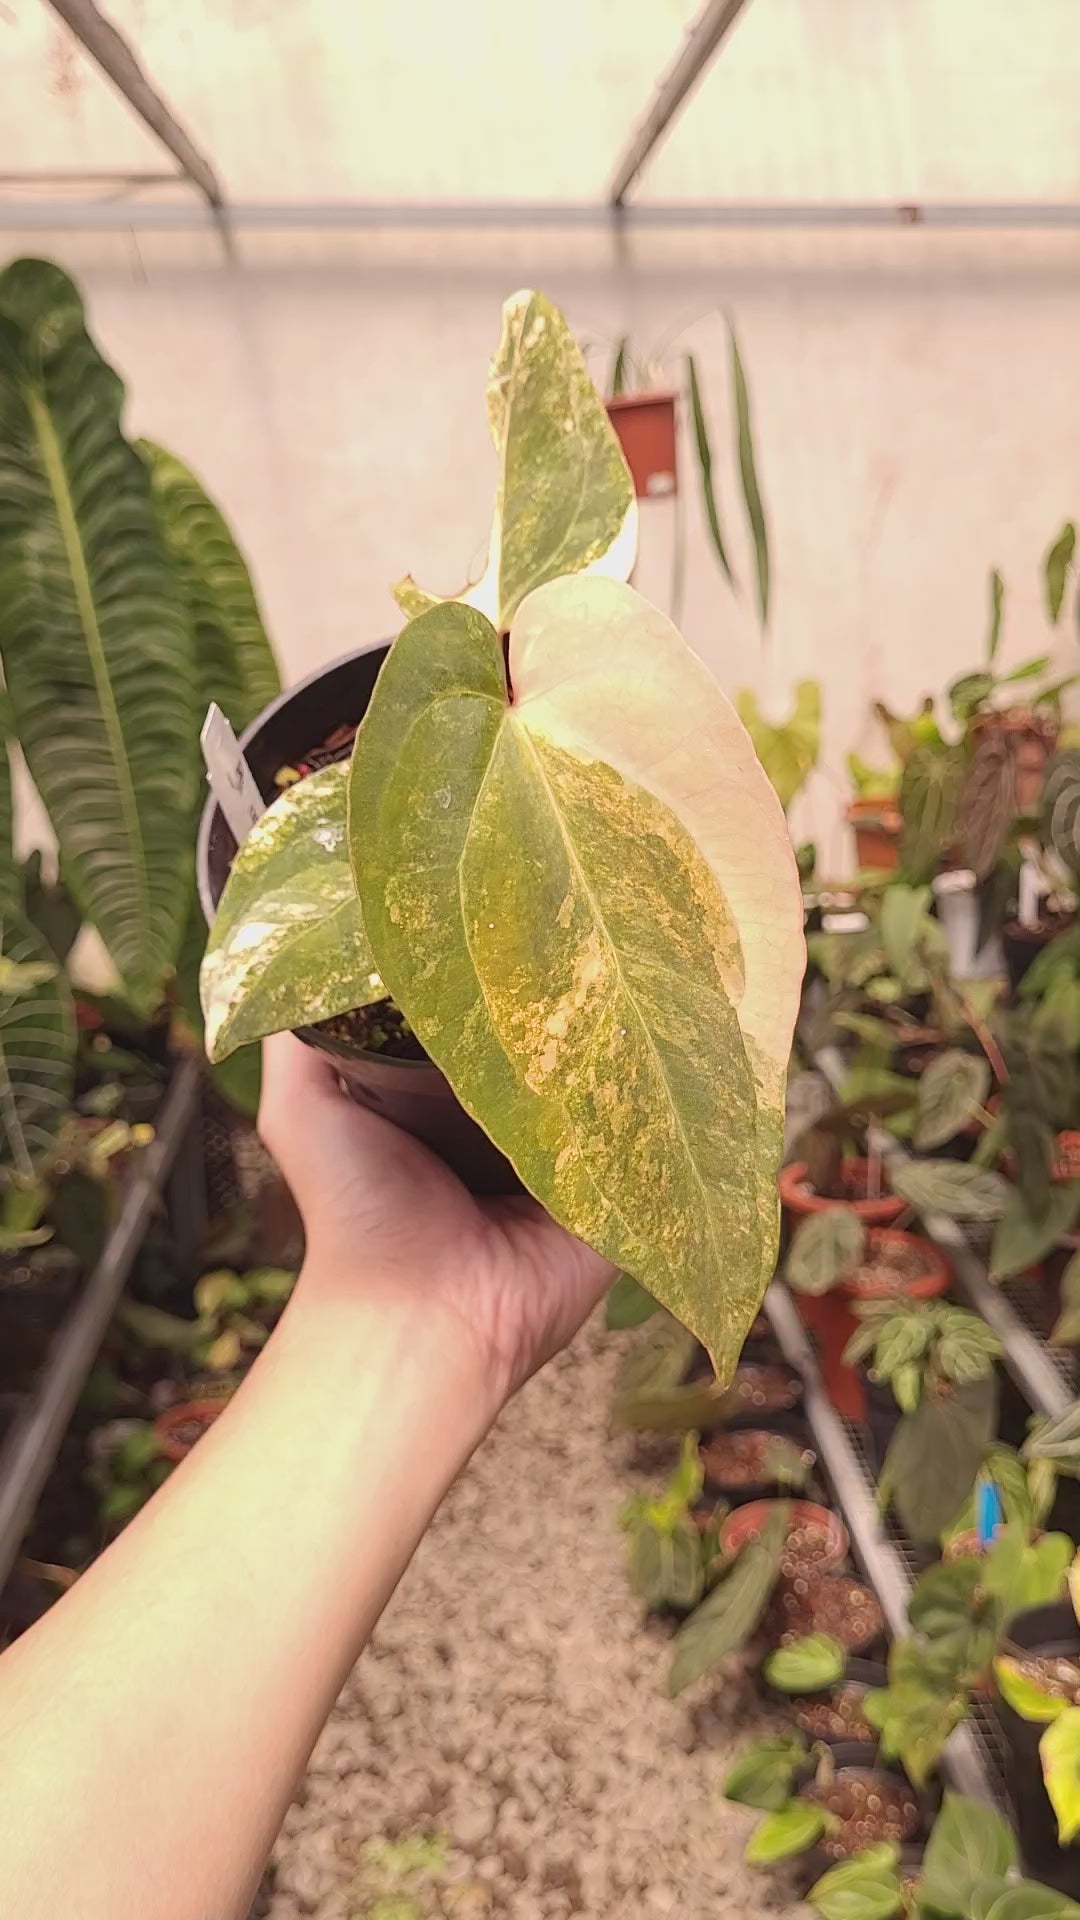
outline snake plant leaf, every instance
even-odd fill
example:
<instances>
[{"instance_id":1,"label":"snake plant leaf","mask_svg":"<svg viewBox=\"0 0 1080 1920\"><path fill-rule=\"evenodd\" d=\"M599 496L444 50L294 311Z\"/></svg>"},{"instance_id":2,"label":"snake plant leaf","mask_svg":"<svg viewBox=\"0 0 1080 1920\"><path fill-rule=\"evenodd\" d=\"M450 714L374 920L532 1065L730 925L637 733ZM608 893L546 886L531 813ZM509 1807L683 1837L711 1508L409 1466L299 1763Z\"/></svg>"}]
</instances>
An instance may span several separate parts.
<instances>
[{"instance_id":1,"label":"snake plant leaf","mask_svg":"<svg viewBox=\"0 0 1080 1920\"><path fill-rule=\"evenodd\" d=\"M200 981L207 1050L211 1061L220 1061L237 1048L272 1033L326 1019L386 996L374 968L351 873L346 827L347 766L335 762L288 788L252 828L234 860L207 944Z\"/></svg>"},{"instance_id":2,"label":"snake plant leaf","mask_svg":"<svg viewBox=\"0 0 1080 1920\"><path fill-rule=\"evenodd\" d=\"M65 976L35 927L5 904L0 921L0 1183L34 1180L49 1159L73 1099L76 1043L73 1007Z\"/></svg>"},{"instance_id":3,"label":"snake plant leaf","mask_svg":"<svg viewBox=\"0 0 1080 1920\"><path fill-rule=\"evenodd\" d=\"M354 749L349 813L354 869L376 967L405 1017L458 1096L553 1215L640 1283L703 1340L725 1385L774 1267L785 1073L804 957L798 879L781 809L728 702L668 620L624 584L573 577L541 587L519 611L510 635L508 682L499 635L476 611L449 605L426 614L402 632L387 658Z\"/></svg>"},{"instance_id":4,"label":"snake plant leaf","mask_svg":"<svg viewBox=\"0 0 1080 1920\"><path fill-rule=\"evenodd\" d=\"M597 573L623 581L629 576L636 553L638 511L631 476L603 404L563 315L541 294L526 290L515 294L504 304L502 336L490 369L487 411L499 469L487 563L481 579L453 597L481 611L504 632L525 595L543 583L577 572ZM398 603L412 618L442 602L406 578L393 589Z\"/></svg>"},{"instance_id":5,"label":"snake plant leaf","mask_svg":"<svg viewBox=\"0 0 1080 1920\"><path fill-rule=\"evenodd\" d=\"M215 700L239 734L281 690L280 678L247 566L222 514L193 473L178 457L151 441L141 440L137 447L150 472L152 495L161 534L187 596L192 620L200 709Z\"/></svg>"},{"instance_id":6,"label":"snake plant leaf","mask_svg":"<svg viewBox=\"0 0 1080 1920\"><path fill-rule=\"evenodd\" d=\"M120 428L123 387L86 332L79 294L65 274L46 262L22 259L0 274L0 652L20 743L58 839L65 881L106 944L134 1007L142 1014L153 1008L178 947L187 906L192 811L196 788L196 702L191 627L155 518L147 470Z\"/></svg>"},{"instance_id":7,"label":"snake plant leaf","mask_svg":"<svg viewBox=\"0 0 1080 1920\"><path fill-rule=\"evenodd\" d=\"M768 532L757 472L748 388L736 333L729 319L728 330L737 427L737 449L743 497L755 554L758 607L762 629L767 626L770 594L770 562Z\"/></svg>"},{"instance_id":8,"label":"snake plant leaf","mask_svg":"<svg viewBox=\"0 0 1080 1920\"><path fill-rule=\"evenodd\" d=\"M746 689L737 692L735 704L740 718L750 734L757 754L785 809L789 806L817 763L820 749L821 725L821 690L817 680L801 680L796 686L790 720L774 725L763 717L754 692Z\"/></svg>"}]
</instances>

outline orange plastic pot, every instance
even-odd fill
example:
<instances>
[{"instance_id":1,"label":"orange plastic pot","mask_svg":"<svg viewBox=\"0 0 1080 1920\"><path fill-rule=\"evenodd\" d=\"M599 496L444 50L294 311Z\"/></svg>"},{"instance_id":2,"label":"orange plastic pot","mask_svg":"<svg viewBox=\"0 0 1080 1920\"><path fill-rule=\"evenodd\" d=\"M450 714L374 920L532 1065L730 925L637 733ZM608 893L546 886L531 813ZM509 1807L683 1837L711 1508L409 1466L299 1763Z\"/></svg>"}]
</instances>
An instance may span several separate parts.
<instances>
[{"instance_id":1,"label":"orange plastic pot","mask_svg":"<svg viewBox=\"0 0 1080 1920\"><path fill-rule=\"evenodd\" d=\"M183 1460L202 1436L226 1408L227 1401L205 1399L181 1403L167 1410L154 1421L154 1432L158 1439L163 1457L175 1465ZM200 1430L196 1433L184 1430L196 1427Z\"/></svg>"},{"instance_id":2,"label":"orange plastic pot","mask_svg":"<svg viewBox=\"0 0 1080 1920\"><path fill-rule=\"evenodd\" d=\"M614 395L605 405L631 474L637 498L669 496L677 491L676 394L670 391Z\"/></svg>"},{"instance_id":3,"label":"orange plastic pot","mask_svg":"<svg viewBox=\"0 0 1080 1920\"><path fill-rule=\"evenodd\" d=\"M903 821L897 808L892 802L858 798L849 803L846 817L854 832L857 865L860 869L895 870L898 864Z\"/></svg>"},{"instance_id":4,"label":"orange plastic pot","mask_svg":"<svg viewBox=\"0 0 1080 1920\"><path fill-rule=\"evenodd\" d=\"M815 1298L812 1304L818 1311L805 1321L816 1337L823 1380L830 1400L838 1412L851 1420L866 1419L866 1398L863 1381L856 1369L844 1363L843 1354L848 1342L861 1323L854 1309L858 1301L894 1297L911 1301L929 1300L944 1294L951 1284L951 1271L945 1255L931 1241L895 1228L871 1228L868 1237L868 1261L872 1261L875 1253L888 1245L917 1249L925 1271L893 1288L860 1278L840 1282L831 1292Z\"/></svg>"},{"instance_id":5,"label":"orange plastic pot","mask_svg":"<svg viewBox=\"0 0 1080 1920\"><path fill-rule=\"evenodd\" d=\"M797 1500L789 1502L788 1533L801 1526L816 1526L826 1538L824 1551L814 1554L813 1563L816 1570L838 1567L846 1559L850 1545L847 1530L837 1514L814 1502ZM726 1555L733 1555L749 1542L759 1536L778 1503L774 1500L759 1500L735 1509L723 1523L719 1536L720 1549Z\"/></svg>"},{"instance_id":6,"label":"orange plastic pot","mask_svg":"<svg viewBox=\"0 0 1080 1920\"><path fill-rule=\"evenodd\" d=\"M862 1158L852 1157L842 1161L839 1180L845 1194L840 1198L819 1195L806 1181L807 1169L805 1162L793 1161L782 1167L778 1179L780 1199L790 1223L810 1214L820 1213L840 1204L850 1208L867 1227L888 1226L905 1211L907 1204L901 1197L885 1192L874 1198L864 1197L869 1175L869 1162Z\"/></svg>"}]
</instances>

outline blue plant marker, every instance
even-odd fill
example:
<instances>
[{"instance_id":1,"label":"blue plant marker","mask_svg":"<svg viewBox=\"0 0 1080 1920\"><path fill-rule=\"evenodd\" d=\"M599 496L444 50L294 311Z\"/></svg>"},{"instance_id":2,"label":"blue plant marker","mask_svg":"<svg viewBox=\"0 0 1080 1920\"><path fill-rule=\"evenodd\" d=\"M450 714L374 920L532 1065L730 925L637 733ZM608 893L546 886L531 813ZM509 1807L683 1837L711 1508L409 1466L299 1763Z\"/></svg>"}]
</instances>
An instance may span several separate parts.
<instances>
[{"instance_id":1,"label":"blue plant marker","mask_svg":"<svg viewBox=\"0 0 1080 1920\"><path fill-rule=\"evenodd\" d=\"M986 1548L991 1544L1003 1519L1002 1503L998 1487L993 1481L980 1479L976 1485L976 1527L979 1545Z\"/></svg>"}]
</instances>

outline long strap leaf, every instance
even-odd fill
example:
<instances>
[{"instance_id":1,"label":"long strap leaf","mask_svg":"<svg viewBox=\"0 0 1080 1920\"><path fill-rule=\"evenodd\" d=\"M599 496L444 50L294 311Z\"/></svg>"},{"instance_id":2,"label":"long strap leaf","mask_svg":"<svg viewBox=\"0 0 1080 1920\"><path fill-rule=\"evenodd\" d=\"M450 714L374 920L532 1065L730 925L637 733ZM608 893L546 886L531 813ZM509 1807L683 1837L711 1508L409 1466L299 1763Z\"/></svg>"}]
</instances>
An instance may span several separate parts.
<instances>
[{"instance_id":1,"label":"long strap leaf","mask_svg":"<svg viewBox=\"0 0 1080 1920\"><path fill-rule=\"evenodd\" d=\"M770 594L770 562L767 524L757 474L748 390L736 334L729 320L728 324L737 426L737 448L743 496L755 552L758 603L762 627L767 626Z\"/></svg>"},{"instance_id":2,"label":"long strap leaf","mask_svg":"<svg viewBox=\"0 0 1080 1920\"><path fill-rule=\"evenodd\" d=\"M706 520L714 548L721 565L730 583L735 586L736 582L722 533L712 473L712 454L695 357L691 354L686 354L686 367L692 418Z\"/></svg>"},{"instance_id":3,"label":"long strap leaf","mask_svg":"<svg viewBox=\"0 0 1080 1920\"><path fill-rule=\"evenodd\" d=\"M147 471L121 431L122 384L88 337L78 292L66 275L44 261L23 260L0 275L0 650L21 746L57 834L66 881L105 942L137 1010L150 1010L176 953L186 910L191 820L195 791L195 693L191 629L156 525Z\"/></svg>"},{"instance_id":4,"label":"long strap leaf","mask_svg":"<svg viewBox=\"0 0 1080 1920\"><path fill-rule=\"evenodd\" d=\"M30 1181L48 1159L65 1120L74 1089L75 1029L72 1003L65 976L36 929L5 905L0 923L0 1185L13 1178Z\"/></svg>"}]
</instances>

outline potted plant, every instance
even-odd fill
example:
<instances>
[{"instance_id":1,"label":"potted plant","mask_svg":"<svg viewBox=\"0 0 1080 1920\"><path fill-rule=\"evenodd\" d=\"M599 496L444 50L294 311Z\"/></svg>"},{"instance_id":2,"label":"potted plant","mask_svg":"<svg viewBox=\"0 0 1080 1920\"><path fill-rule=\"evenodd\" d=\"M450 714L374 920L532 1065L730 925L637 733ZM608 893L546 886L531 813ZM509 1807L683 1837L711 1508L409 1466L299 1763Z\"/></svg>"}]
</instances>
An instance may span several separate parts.
<instances>
[{"instance_id":1,"label":"potted plant","mask_svg":"<svg viewBox=\"0 0 1080 1920\"><path fill-rule=\"evenodd\" d=\"M814 1454L783 1432L752 1426L721 1429L713 1433L700 1453L706 1486L733 1507L750 1505L782 1493L795 1493L805 1488L815 1462Z\"/></svg>"},{"instance_id":2,"label":"potted plant","mask_svg":"<svg viewBox=\"0 0 1080 1920\"><path fill-rule=\"evenodd\" d=\"M1016 1813L1021 1850L1025 1864L1051 1885L1069 1894L1080 1893L1080 1849L1073 1845L1080 1830L1080 1632L1072 1603L1053 1601L1021 1614L1010 1625L1006 1647L993 1664L999 1692L998 1711L1005 1739L1008 1782Z\"/></svg>"},{"instance_id":3,"label":"potted plant","mask_svg":"<svg viewBox=\"0 0 1080 1920\"><path fill-rule=\"evenodd\" d=\"M825 1872L806 1893L807 1904L824 1920L888 1920L888 1916L903 1913L938 1916L940 1920L971 1920L977 1915L994 1920L1080 1920L1080 1907L1051 1897L1051 1890L1033 1881L1016 1879L1017 1845L1006 1819L983 1801L946 1791L922 1853L912 1853L892 1841L862 1848Z\"/></svg>"},{"instance_id":4,"label":"potted plant","mask_svg":"<svg viewBox=\"0 0 1080 1920\"><path fill-rule=\"evenodd\" d=\"M763 1663L763 1677L771 1693L780 1699L798 1733L806 1740L830 1745L858 1743L876 1747L879 1734L865 1717L864 1704L869 1691L882 1687L886 1677L885 1668L877 1662L850 1657L842 1646L828 1634L814 1634L772 1651Z\"/></svg>"},{"instance_id":5,"label":"potted plant","mask_svg":"<svg viewBox=\"0 0 1080 1920\"><path fill-rule=\"evenodd\" d=\"M632 1587L650 1610L671 1609L685 1614L695 1607L705 1590L707 1570L714 1556L715 1527L700 1528L695 1522L692 1510L702 1491L704 1480L696 1433L686 1435L678 1466L659 1498L635 1493L622 1510L619 1523L626 1535L628 1571Z\"/></svg>"},{"instance_id":6,"label":"potted plant","mask_svg":"<svg viewBox=\"0 0 1080 1920\"><path fill-rule=\"evenodd\" d=\"M973 1312L941 1302L904 1299L858 1301L854 1310L861 1324L849 1341L843 1356L846 1366L862 1366L871 1450L879 1471L879 1499L895 1504L908 1537L917 1543L936 1540L951 1523L968 1497L996 1428L997 1394L995 1363L1002 1351L999 1337Z\"/></svg>"},{"instance_id":7,"label":"potted plant","mask_svg":"<svg viewBox=\"0 0 1080 1920\"><path fill-rule=\"evenodd\" d=\"M782 1089L803 966L801 894L781 809L733 710L665 618L627 587L596 572L626 571L630 477L562 317L533 294L509 302L493 380L492 420L503 455L495 531L484 577L469 602L434 603L414 587L398 589L410 608L424 606L350 700L342 690L341 721L364 713L349 769L328 765L285 791L248 835L223 888L203 968L207 1038L213 1056L283 1027L342 1021L360 1035L349 1059L334 1027L339 1070L360 1097L386 1103L370 1079L369 1021L351 1018L388 994L423 1052L422 1061L375 1058L374 1066L407 1089L401 1097L432 1100L444 1077L464 1112L445 1094L441 1146L449 1154L467 1127L466 1114L549 1211L678 1312L711 1353L724 1379L756 1314L774 1259ZM205 826L203 881L209 887L213 813ZM408 1095L409 1076L422 1075L426 1094ZM717 1287L717 1246L724 1244L723 1289Z\"/></svg>"},{"instance_id":8,"label":"potted plant","mask_svg":"<svg viewBox=\"0 0 1080 1920\"><path fill-rule=\"evenodd\" d=\"M606 408L631 473L636 497L678 496L677 390L659 383L655 355L641 360L632 355L628 338L618 343L612 366ZM743 501L754 550L757 604L762 627L767 626L770 586L768 529L757 472L748 388L737 338L729 321L728 334L736 452ZM706 527L716 558L730 586L737 584L722 525L713 476L713 454L698 362L691 352L684 356L686 407L690 417ZM677 611L683 568L681 520L676 524L673 563L673 611Z\"/></svg>"},{"instance_id":9,"label":"potted plant","mask_svg":"<svg viewBox=\"0 0 1080 1920\"><path fill-rule=\"evenodd\" d=\"M903 823L898 804L900 768L876 769L855 752L847 756L847 765L855 795L847 806L846 817L853 830L858 868L863 871L890 873L897 868Z\"/></svg>"},{"instance_id":10,"label":"potted plant","mask_svg":"<svg viewBox=\"0 0 1080 1920\"><path fill-rule=\"evenodd\" d=\"M897 1848L917 1835L923 1820L919 1800L909 1782L897 1771L871 1761L861 1745L810 1748L796 1735L757 1742L725 1777L724 1792L727 1799L762 1810L762 1816L747 1842L743 1857L748 1864L770 1865L814 1851L822 1861L842 1861L870 1846Z\"/></svg>"}]
</instances>

